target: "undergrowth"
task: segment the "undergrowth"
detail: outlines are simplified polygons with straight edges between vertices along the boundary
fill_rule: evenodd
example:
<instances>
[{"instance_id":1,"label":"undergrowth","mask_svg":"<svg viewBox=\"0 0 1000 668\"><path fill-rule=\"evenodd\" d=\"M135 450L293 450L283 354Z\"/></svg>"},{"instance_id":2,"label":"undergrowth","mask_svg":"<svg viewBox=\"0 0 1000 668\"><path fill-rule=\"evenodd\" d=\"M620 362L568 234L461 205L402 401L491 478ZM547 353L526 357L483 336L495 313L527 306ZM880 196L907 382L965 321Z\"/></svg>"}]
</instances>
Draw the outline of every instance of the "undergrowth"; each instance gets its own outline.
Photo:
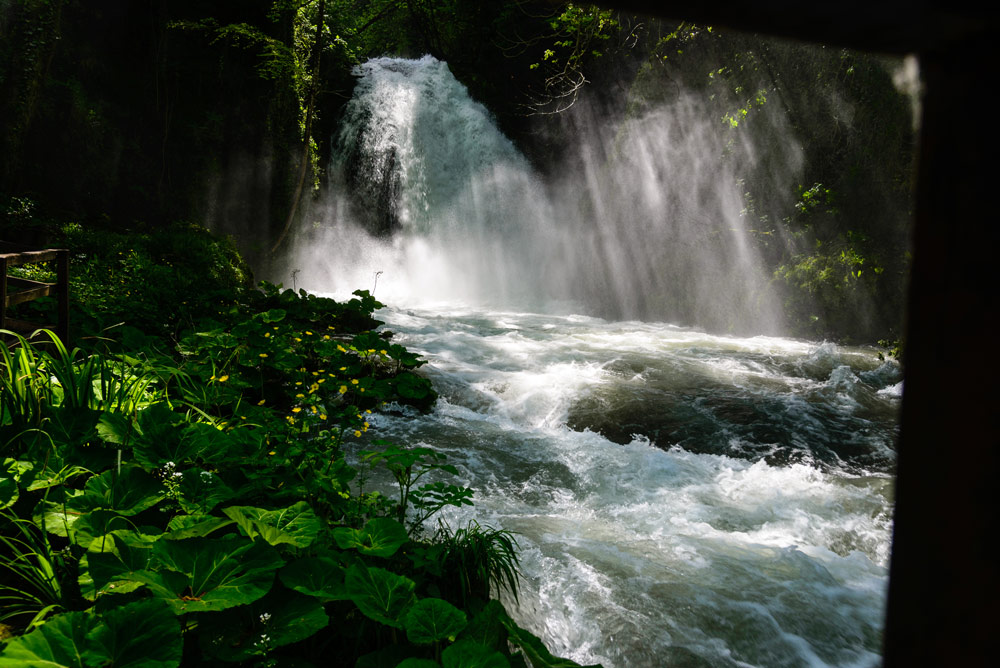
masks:
<instances>
[{"instance_id":1,"label":"undergrowth","mask_svg":"<svg viewBox=\"0 0 1000 668\"><path fill-rule=\"evenodd\" d=\"M427 667L574 666L573 662L551 656L538 638L516 625L496 597L502 592L517 600L519 569L514 535L472 522L463 529L428 531L429 521L446 506L472 505L473 490L450 481L457 472L437 451L371 439L380 412L401 405L429 411L437 395L419 369L425 362L380 331L374 312L383 306L365 291L343 303L267 284L251 289L243 278L221 272L200 291L170 293L162 281L195 269L136 252L134 266L106 251L102 261L78 249L89 274L146 286L143 295L101 296L94 283L76 293L76 346L70 347L46 330L28 339L8 333L0 348L0 616L0 666L312 666L319 665ZM398 484L396 495L361 490L346 451L358 452L364 467L385 466ZM128 322L107 328L109 299ZM121 261L131 268L122 280Z\"/></svg>"}]
</instances>

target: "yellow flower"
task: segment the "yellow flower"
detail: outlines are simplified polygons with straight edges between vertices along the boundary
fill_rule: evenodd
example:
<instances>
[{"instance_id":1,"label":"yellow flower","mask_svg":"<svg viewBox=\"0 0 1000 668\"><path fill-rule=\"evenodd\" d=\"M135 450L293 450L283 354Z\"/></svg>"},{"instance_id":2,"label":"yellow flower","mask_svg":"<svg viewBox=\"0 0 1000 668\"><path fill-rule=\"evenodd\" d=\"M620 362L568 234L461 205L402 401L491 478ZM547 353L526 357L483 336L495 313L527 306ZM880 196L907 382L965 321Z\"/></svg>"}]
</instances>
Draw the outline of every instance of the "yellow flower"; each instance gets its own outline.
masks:
<instances>
[{"instance_id":1,"label":"yellow flower","mask_svg":"<svg viewBox=\"0 0 1000 668\"><path fill-rule=\"evenodd\" d=\"M297 342L301 342L302 340L301 338L297 337L296 337L293 339Z\"/></svg>"},{"instance_id":2,"label":"yellow flower","mask_svg":"<svg viewBox=\"0 0 1000 668\"><path fill-rule=\"evenodd\" d=\"M330 340L331 337L328 335L324 335L323 338L323 340Z\"/></svg>"},{"instance_id":3,"label":"yellow flower","mask_svg":"<svg viewBox=\"0 0 1000 668\"><path fill-rule=\"evenodd\" d=\"M307 330L306 332L305 330L305 335L309 335L310 336L314 334L312 332Z\"/></svg>"},{"instance_id":4,"label":"yellow flower","mask_svg":"<svg viewBox=\"0 0 1000 668\"><path fill-rule=\"evenodd\" d=\"M271 456L275 455L276 453L276 451L271 450L268 454Z\"/></svg>"},{"instance_id":5,"label":"yellow flower","mask_svg":"<svg viewBox=\"0 0 1000 668\"><path fill-rule=\"evenodd\" d=\"M356 385L360 382L359 381L358 379L352 379L351 382L351 384Z\"/></svg>"},{"instance_id":6,"label":"yellow flower","mask_svg":"<svg viewBox=\"0 0 1000 668\"><path fill-rule=\"evenodd\" d=\"M379 351L381 355L387 355L387 350L384 349Z\"/></svg>"},{"instance_id":7,"label":"yellow flower","mask_svg":"<svg viewBox=\"0 0 1000 668\"><path fill-rule=\"evenodd\" d=\"M354 433L355 437L360 437L362 434L362 432L356 429Z\"/></svg>"},{"instance_id":8,"label":"yellow flower","mask_svg":"<svg viewBox=\"0 0 1000 668\"><path fill-rule=\"evenodd\" d=\"M270 332L266 332L264 335L266 339L267 338L271 337L271 333Z\"/></svg>"},{"instance_id":9,"label":"yellow flower","mask_svg":"<svg viewBox=\"0 0 1000 668\"><path fill-rule=\"evenodd\" d=\"M338 344L337 349L342 352L346 353L347 351L342 345Z\"/></svg>"},{"instance_id":10,"label":"yellow flower","mask_svg":"<svg viewBox=\"0 0 1000 668\"><path fill-rule=\"evenodd\" d=\"M297 413L301 411L302 410L301 407L296 407L292 408L292 410L293 413Z\"/></svg>"},{"instance_id":11,"label":"yellow flower","mask_svg":"<svg viewBox=\"0 0 1000 668\"><path fill-rule=\"evenodd\" d=\"M262 353L258 355L260 356L259 357L263 359L268 357L268 354L266 353Z\"/></svg>"},{"instance_id":12,"label":"yellow flower","mask_svg":"<svg viewBox=\"0 0 1000 668\"><path fill-rule=\"evenodd\" d=\"M305 395L301 393L299 393L294 396L297 398L304 398Z\"/></svg>"},{"instance_id":13,"label":"yellow flower","mask_svg":"<svg viewBox=\"0 0 1000 668\"><path fill-rule=\"evenodd\" d=\"M320 415L320 419L324 421L327 420L327 416L325 413L321 413Z\"/></svg>"},{"instance_id":14,"label":"yellow flower","mask_svg":"<svg viewBox=\"0 0 1000 668\"><path fill-rule=\"evenodd\" d=\"M338 390L340 394L345 394L347 391L347 386L345 385L341 385Z\"/></svg>"},{"instance_id":15,"label":"yellow flower","mask_svg":"<svg viewBox=\"0 0 1000 668\"><path fill-rule=\"evenodd\" d=\"M324 383L326 379L324 378L322 378L317 380L317 383L320 384Z\"/></svg>"},{"instance_id":16,"label":"yellow flower","mask_svg":"<svg viewBox=\"0 0 1000 668\"><path fill-rule=\"evenodd\" d=\"M265 404L265 400L263 399L257 403L258 406L262 406Z\"/></svg>"},{"instance_id":17,"label":"yellow flower","mask_svg":"<svg viewBox=\"0 0 1000 668\"><path fill-rule=\"evenodd\" d=\"M345 366L339 368L339 371L344 371L348 368Z\"/></svg>"},{"instance_id":18,"label":"yellow flower","mask_svg":"<svg viewBox=\"0 0 1000 668\"><path fill-rule=\"evenodd\" d=\"M365 392L365 388L361 387L363 388L360 388L360 392L363 393Z\"/></svg>"},{"instance_id":19,"label":"yellow flower","mask_svg":"<svg viewBox=\"0 0 1000 668\"><path fill-rule=\"evenodd\" d=\"M303 384L302 381L296 381L295 384L297 386L299 386Z\"/></svg>"}]
</instances>

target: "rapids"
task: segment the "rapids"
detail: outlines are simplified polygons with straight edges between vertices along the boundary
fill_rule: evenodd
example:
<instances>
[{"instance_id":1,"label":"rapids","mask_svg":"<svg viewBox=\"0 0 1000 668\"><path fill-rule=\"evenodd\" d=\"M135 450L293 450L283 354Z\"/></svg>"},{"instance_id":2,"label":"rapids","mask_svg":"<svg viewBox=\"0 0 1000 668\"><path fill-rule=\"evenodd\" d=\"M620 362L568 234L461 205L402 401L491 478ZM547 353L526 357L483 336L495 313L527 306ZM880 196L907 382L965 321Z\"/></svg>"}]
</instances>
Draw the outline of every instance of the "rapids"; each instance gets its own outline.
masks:
<instances>
[{"instance_id":1,"label":"rapids","mask_svg":"<svg viewBox=\"0 0 1000 668\"><path fill-rule=\"evenodd\" d=\"M776 179L775 192L792 192L798 148L747 132L730 133L687 96L612 128L586 113L573 117L579 150L561 174L540 177L441 62L426 56L418 60L379 58L365 64L334 143L331 187L297 234L287 268L303 287L340 298L361 287L393 306L379 313L401 343L425 355L440 401L430 415L380 415L374 433L400 445L431 447L446 454L475 493L475 507L441 513L452 529L476 521L517 533L524 576L520 600L503 601L519 623L539 635L556 654L609 667L657 666L861 667L879 664L884 614L901 375L897 364L880 360L874 350L781 338L781 312L757 253L739 181L769 152L765 177ZM768 126L782 135L778 115Z\"/></svg>"},{"instance_id":2,"label":"rapids","mask_svg":"<svg viewBox=\"0 0 1000 668\"><path fill-rule=\"evenodd\" d=\"M442 396L431 415L380 416L376 432L394 442L434 447L460 469L462 483L476 490L474 508L444 514L453 529L475 520L516 532L525 576L520 604L505 601L520 623L542 637L555 653L604 666L874 666L879 663L890 535L893 452L901 377L895 364L881 362L873 351L769 337L739 338L714 336L665 324L609 321L579 316L553 316L438 305L381 312L398 340L430 359L426 369ZM622 438L621 407L630 405L629 438ZM616 443L599 432L614 427ZM664 415L683 416L671 424Z\"/></svg>"}]
</instances>

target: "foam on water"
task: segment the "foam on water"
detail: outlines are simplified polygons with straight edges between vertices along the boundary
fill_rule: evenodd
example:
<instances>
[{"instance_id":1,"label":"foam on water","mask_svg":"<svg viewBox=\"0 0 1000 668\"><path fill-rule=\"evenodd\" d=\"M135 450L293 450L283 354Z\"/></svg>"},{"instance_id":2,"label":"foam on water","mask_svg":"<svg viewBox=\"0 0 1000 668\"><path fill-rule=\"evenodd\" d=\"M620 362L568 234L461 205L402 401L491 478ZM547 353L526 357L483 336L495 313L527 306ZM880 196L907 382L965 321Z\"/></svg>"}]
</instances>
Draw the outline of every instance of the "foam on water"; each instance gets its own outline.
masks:
<instances>
[{"instance_id":1,"label":"foam on water","mask_svg":"<svg viewBox=\"0 0 1000 668\"><path fill-rule=\"evenodd\" d=\"M898 397L884 391L894 376L873 353L783 339L716 337L671 326L459 308L382 312L403 343L426 354L431 363L426 369L443 395L438 408L430 415L380 419L378 433L397 442L435 447L459 467L461 481L476 489L476 507L443 513L454 527L473 519L517 532L525 575L520 605L505 601L517 618L558 652L583 663L601 662L608 666L661 666L699 659L712 666L875 666L879 661L891 521L891 448ZM870 433L854 438L883 453L889 463L869 470L870 456L825 460L813 452L808 430L800 433L799 457L779 462L755 449L753 426L723 453L659 443L639 432L620 445L591 429L572 429L566 421L576 405L596 391L631 395L652 381L665 393L673 381L682 387L668 398L694 405L722 385L751 402L770 401L801 411L791 423L812 418L816 434L835 426ZM729 428L724 418L710 410L699 413L706 434ZM881 404L882 413L859 415L856 385L866 387L864 400ZM663 397L637 394L651 418L663 410Z\"/></svg>"}]
</instances>

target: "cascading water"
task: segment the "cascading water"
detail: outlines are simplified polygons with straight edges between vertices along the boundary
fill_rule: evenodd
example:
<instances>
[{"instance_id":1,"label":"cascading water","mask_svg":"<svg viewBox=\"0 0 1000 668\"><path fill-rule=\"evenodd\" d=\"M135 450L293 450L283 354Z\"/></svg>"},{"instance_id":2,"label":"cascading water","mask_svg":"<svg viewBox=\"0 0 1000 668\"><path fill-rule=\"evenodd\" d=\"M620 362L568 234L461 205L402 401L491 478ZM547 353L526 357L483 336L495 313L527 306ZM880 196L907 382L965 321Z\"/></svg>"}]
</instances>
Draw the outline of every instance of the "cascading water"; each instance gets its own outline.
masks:
<instances>
[{"instance_id":1,"label":"cascading water","mask_svg":"<svg viewBox=\"0 0 1000 668\"><path fill-rule=\"evenodd\" d=\"M425 354L442 400L430 415L380 416L376 432L394 442L443 450L477 496L474 509L444 513L453 528L473 519L517 532L525 575L520 602L504 601L521 624L539 634L554 651L584 663L624 666L871 666L879 662L891 517L891 487L900 387L899 369L870 351L764 336L713 335L662 322L672 320L722 331L776 332L781 322L746 226L737 178L757 149L714 131L687 98L609 131L584 115L577 118L581 150L562 175L542 181L439 60L377 59L366 64L337 141L340 182L314 217L318 224L298 236L294 262L309 289L341 296L378 280L377 297L394 305L381 314L402 343ZM796 152L789 146L785 164L794 173ZM604 320L593 313L648 320Z\"/></svg>"}]
</instances>

